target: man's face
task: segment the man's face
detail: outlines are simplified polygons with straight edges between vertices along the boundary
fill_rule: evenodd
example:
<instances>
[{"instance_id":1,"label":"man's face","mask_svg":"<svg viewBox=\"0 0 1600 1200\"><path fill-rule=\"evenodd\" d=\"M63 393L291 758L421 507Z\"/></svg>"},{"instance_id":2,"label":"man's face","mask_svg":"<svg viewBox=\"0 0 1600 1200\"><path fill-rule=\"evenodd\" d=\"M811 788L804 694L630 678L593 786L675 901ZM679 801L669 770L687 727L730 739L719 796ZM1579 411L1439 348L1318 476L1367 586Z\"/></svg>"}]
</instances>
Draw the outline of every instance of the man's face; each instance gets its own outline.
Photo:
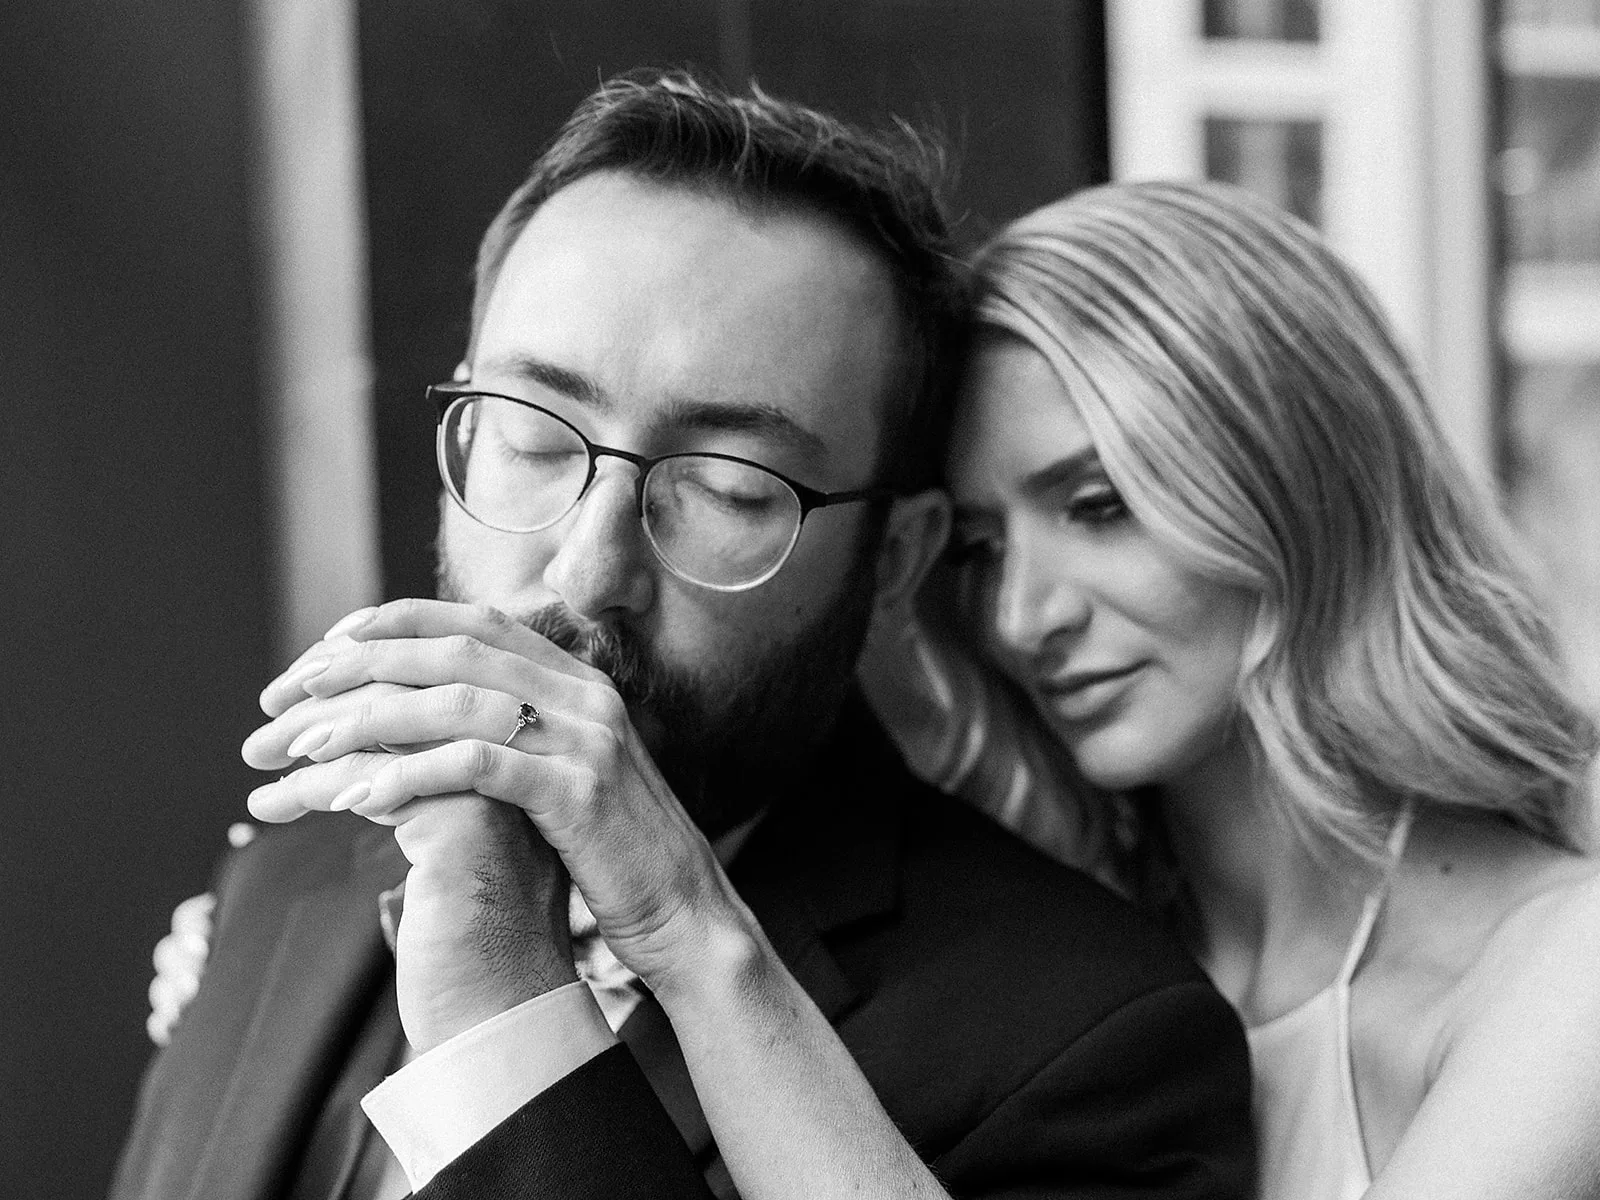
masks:
<instances>
[{"instance_id":1,"label":"man's face","mask_svg":"<svg viewBox=\"0 0 1600 1200\"><path fill-rule=\"evenodd\" d=\"M826 221L803 214L750 214L722 199L609 172L586 177L558 192L535 213L510 250L490 296L469 367L474 387L534 401L566 417L596 443L651 456L693 450L740 455L825 492L870 484L877 459L881 397L896 360L897 313L887 270L864 248ZM446 500L441 513L440 580L443 595L496 605L613 674L650 749L692 811L706 780L731 758L770 773L828 724L848 679L873 598L868 506L850 503L811 512L789 560L773 578L748 592L715 592L676 578L654 557L639 519L634 465L605 456L583 500L556 525L534 534L510 534L484 527ZM701 811L702 825L723 824L717 813Z\"/></svg>"}]
</instances>

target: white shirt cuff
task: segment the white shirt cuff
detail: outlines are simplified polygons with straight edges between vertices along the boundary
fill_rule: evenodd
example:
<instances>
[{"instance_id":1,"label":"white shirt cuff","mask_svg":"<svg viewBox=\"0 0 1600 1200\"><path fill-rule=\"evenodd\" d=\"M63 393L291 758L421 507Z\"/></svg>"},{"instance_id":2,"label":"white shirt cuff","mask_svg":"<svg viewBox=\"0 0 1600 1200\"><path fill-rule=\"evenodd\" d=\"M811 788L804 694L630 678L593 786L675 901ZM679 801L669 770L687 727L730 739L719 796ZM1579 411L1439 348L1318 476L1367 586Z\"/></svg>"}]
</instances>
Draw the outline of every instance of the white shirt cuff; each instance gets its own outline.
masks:
<instances>
[{"instance_id":1,"label":"white shirt cuff","mask_svg":"<svg viewBox=\"0 0 1600 1200\"><path fill-rule=\"evenodd\" d=\"M437 1172L539 1094L617 1041L587 986L579 980L536 997L464 1031L402 1067L362 1098L362 1108L398 1160L415 1192L427 1184Z\"/></svg>"}]
</instances>

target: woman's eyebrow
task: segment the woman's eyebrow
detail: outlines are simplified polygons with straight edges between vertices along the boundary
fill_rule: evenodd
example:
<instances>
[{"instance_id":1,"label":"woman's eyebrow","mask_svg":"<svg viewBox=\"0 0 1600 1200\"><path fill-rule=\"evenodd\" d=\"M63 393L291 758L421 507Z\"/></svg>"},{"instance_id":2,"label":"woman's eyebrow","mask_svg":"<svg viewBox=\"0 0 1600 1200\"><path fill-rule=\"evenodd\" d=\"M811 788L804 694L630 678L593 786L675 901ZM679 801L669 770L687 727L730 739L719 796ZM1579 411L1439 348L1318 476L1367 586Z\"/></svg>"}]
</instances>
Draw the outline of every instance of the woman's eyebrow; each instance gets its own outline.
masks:
<instances>
[{"instance_id":1,"label":"woman's eyebrow","mask_svg":"<svg viewBox=\"0 0 1600 1200\"><path fill-rule=\"evenodd\" d=\"M1028 474L1022 479L1019 490L1028 495L1037 496L1051 491L1063 485L1079 481L1084 475L1100 470L1099 454L1092 443L1053 463Z\"/></svg>"}]
</instances>

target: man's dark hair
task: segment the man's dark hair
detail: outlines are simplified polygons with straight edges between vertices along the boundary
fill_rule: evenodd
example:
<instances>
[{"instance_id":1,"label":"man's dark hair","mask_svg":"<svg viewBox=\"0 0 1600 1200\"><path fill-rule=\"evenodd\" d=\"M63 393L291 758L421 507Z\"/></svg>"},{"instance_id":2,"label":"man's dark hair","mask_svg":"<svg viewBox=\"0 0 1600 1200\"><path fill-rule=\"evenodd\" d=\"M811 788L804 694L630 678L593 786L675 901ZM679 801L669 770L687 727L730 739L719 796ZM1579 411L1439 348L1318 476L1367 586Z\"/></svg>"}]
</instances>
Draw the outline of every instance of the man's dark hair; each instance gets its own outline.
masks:
<instances>
[{"instance_id":1,"label":"man's dark hair","mask_svg":"<svg viewBox=\"0 0 1600 1200\"><path fill-rule=\"evenodd\" d=\"M475 341L498 273L522 228L552 194L583 177L603 170L620 170L648 181L705 191L758 210L791 208L823 215L861 239L888 267L902 315L901 359L884 402L877 482L907 492L936 481L948 416L955 332L963 310L964 280L939 192L946 160L940 143L902 123L881 131L859 129L799 104L772 98L753 85L748 94L732 94L686 71L628 73L605 82L581 104L492 222L483 239L477 261L471 335Z\"/></svg>"}]
</instances>

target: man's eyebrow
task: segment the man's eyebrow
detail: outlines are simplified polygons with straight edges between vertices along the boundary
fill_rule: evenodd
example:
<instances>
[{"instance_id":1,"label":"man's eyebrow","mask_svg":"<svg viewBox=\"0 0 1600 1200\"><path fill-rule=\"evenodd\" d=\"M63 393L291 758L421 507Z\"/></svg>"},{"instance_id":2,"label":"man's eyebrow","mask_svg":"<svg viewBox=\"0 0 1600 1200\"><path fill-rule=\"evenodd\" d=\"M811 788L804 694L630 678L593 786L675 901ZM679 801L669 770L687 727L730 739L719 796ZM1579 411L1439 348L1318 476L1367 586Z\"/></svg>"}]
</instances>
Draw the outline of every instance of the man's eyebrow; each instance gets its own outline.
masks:
<instances>
[{"instance_id":1,"label":"man's eyebrow","mask_svg":"<svg viewBox=\"0 0 1600 1200\"><path fill-rule=\"evenodd\" d=\"M1055 462L1029 474L1021 481L1020 489L1023 493L1034 496L1042 495L1064 484L1076 482L1084 475L1100 469L1100 460L1096 447L1091 443Z\"/></svg>"},{"instance_id":2,"label":"man's eyebrow","mask_svg":"<svg viewBox=\"0 0 1600 1200\"><path fill-rule=\"evenodd\" d=\"M820 464L828 458L828 445L819 435L802 425L779 406L756 402L720 402L679 398L672 401L663 414L664 423L675 428L696 432L751 433L771 438L813 464Z\"/></svg>"},{"instance_id":3,"label":"man's eyebrow","mask_svg":"<svg viewBox=\"0 0 1600 1200\"><path fill-rule=\"evenodd\" d=\"M825 441L777 405L755 402L725 402L678 398L669 402L661 416L665 425L692 432L753 433L769 437L801 456L810 464L820 464L829 457ZM609 412L615 402L594 380L583 374L531 356L514 354L496 358L482 365L479 373L488 378L507 378L539 385L594 411Z\"/></svg>"},{"instance_id":4,"label":"man's eyebrow","mask_svg":"<svg viewBox=\"0 0 1600 1200\"><path fill-rule=\"evenodd\" d=\"M493 359L482 366L481 373L490 378L508 378L534 384L572 400L587 408L604 412L611 408L611 400L593 380L579 372L529 356L512 354Z\"/></svg>"}]
</instances>

